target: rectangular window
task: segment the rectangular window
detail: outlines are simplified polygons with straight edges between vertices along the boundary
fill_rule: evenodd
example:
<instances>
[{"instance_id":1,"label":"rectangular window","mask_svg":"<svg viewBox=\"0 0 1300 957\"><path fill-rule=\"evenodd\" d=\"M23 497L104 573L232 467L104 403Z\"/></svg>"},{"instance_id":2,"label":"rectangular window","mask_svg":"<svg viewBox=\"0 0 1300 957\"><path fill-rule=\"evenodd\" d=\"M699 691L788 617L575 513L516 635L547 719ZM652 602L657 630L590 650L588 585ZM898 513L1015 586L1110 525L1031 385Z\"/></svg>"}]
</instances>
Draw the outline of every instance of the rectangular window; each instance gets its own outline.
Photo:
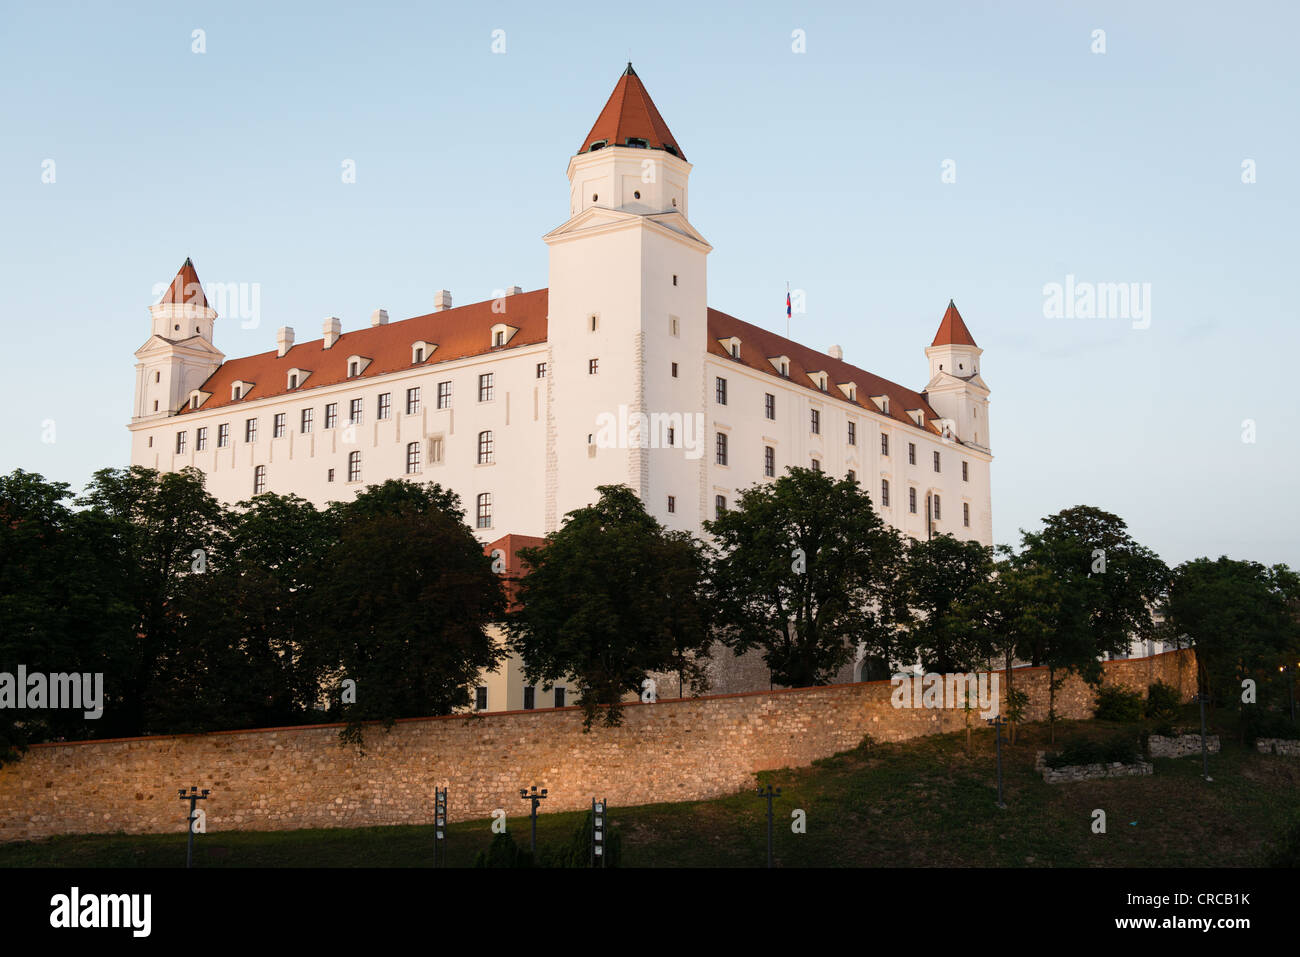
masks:
<instances>
[{"instance_id":1,"label":"rectangular window","mask_svg":"<svg viewBox=\"0 0 1300 957\"><path fill-rule=\"evenodd\" d=\"M667 498L667 509L668 513L675 513L675 496L669 495Z\"/></svg>"},{"instance_id":2,"label":"rectangular window","mask_svg":"<svg viewBox=\"0 0 1300 957\"><path fill-rule=\"evenodd\" d=\"M678 377L678 363L672 361L671 366L671 376L675 378Z\"/></svg>"},{"instance_id":3,"label":"rectangular window","mask_svg":"<svg viewBox=\"0 0 1300 957\"><path fill-rule=\"evenodd\" d=\"M677 337L679 336L679 321L678 317L670 316L670 335Z\"/></svg>"},{"instance_id":4,"label":"rectangular window","mask_svg":"<svg viewBox=\"0 0 1300 957\"><path fill-rule=\"evenodd\" d=\"M727 466L727 435L724 433L716 433L716 462L720 465Z\"/></svg>"},{"instance_id":5,"label":"rectangular window","mask_svg":"<svg viewBox=\"0 0 1300 957\"><path fill-rule=\"evenodd\" d=\"M440 410L448 409L452 408L453 384L451 381L438 382L437 389L437 393L436 408ZM417 388L416 393L416 407L418 410L418 403L419 397ZM410 393L408 389L408 408L410 404Z\"/></svg>"},{"instance_id":6,"label":"rectangular window","mask_svg":"<svg viewBox=\"0 0 1300 957\"><path fill-rule=\"evenodd\" d=\"M889 456L889 436L885 433L881 433L881 456Z\"/></svg>"},{"instance_id":7,"label":"rectangular window","mask_svg":"<svg viewBox=\"0 0 1300 957\"><path fill-rule=\"evenodd\" d=\"M915 487L909 487L909 512L913 514L917 514L917 499Z\"/></svg>"},{"instance_id":8,"label":"rectangular window","mask_svg":"<svg viewBox=\"0 0 1300 957\"><path fill-rule=\"evenodd\" d=\"M528 686L523 689L523 710L533 710L535 707L535 687Z\"/></svg>"},{"instance_id":9,"label":"rectangular window","mask_svg":"<svg viewBox=\"0 0 1300 957\"><path fill-rule=\"evenodd\" d=\"M199 427L196 432L196 451L203 451L207 449L208 427Z\"/></svg>"},{"instance_id":10,"label":"rectangular window","mask_svg":"<svg viewBox=\"0 0 1300 957\"><path fill-rule=\"evenodd\" d=\"M726 512L727 506L726 497L722 495L715 495L715 518L719 518Z\"/></svg>"},{"instance_id":11,"label":"rectangular window","mask_svg":"<svg viewBox=\"0 0 1300 957\"><path fill-rule=\"evenodd\" d=\"M246 420L245 439L246 443L252 443L256 442L257 436L257 418L250 418Z\"/></svg>"},{"instance_id":12,"label":"rectangular window","mask_svg":"<svg viewBox=\"0 0 1300 957\"><path fill-rule=\"evenodd\" d=\"M566 689L561 686L557 686L554 690L554 704L556 708L566 707Z\"/></svg>"},{"instance_id":13,"label":"rectangular window","mask_svg":"<svg viewBox=\"0 0 1300 957\"><path fill-rule=\"evenodd\" d=\"M933 510L933 518L937 520L941 519L941 506L940 497L937 493L932 496Z\"/></svg>"},{"instance_id":14,"label":"rectangular window","mask_svg":"<svg viewBox=\"0 0 1300 957\"><path fill-rule=\"evenodd\" d=\"M363 407L363 400L359 398L350 400L349 407L349 420L350 424L360 424L362 421Z\"/></svg>"},{"instance_id":15,"label":"rectangular window","mask_svg":"<svg viewBox=\"0 0 1300 957\"><path fill-rule=\"evenodd\" d=\"M182 454L186 452L187 438L187 432L181 431L176 434L176 454Z\"/></svg>"},{"instance_id":16,"label":"rectangular window","mask_svg":"<svg viewBox=\"0 0 1300 957\"><path fill-rule=\"evenodd\" d=\"M443 460L443 439L440 435L429 440L429 460L430 464L442 464Z\"/></svg>"},{"instance_id":17,"label":"rectangular window","mask_svg":"<svg viewBox=\"0 0 1300 957\"><path fill-rule=\"evenodd\" d=\"M775 473L775 452L773 447L769 446L765 446L764 451L764 475L768 477L774 477Z\"/></svg>"},{"instance_id":18,"label":"rectangular window","mask_svg":"<svg viewBox=\"0 0 1300 957\"><path fill-rule=\"evenodd\" d=\"M217 442L218 448L223 448L228 447L230 439L230 428L228 423L224 423L218 425L218 431Z\"/></svg>"},{"instance_id":19,"label":"rectangular window","mask_svg":"<svg viewBox=\"0 0 1300 957\"><path fill-rule=\"evenodd\" d=\"M963 503L963 527L970 527L970 508L969 503Z\"/></svg>"},{"instance_id":20,"label":"rectangular window","mask_svg":"<svg viewBox=\"0 0 1300 957\"><path fill-rule=\"evenodd\" d=\"M727 379L720 377L716 377L715 384L716 400L719 405L727 405Z\"/></svg>"},{"instance_id":21,"label":"rectangular window","mask_svg":"<svg viewBox=\"0 0 1300 957\"><path fill-rule=\"evenodd\" d=\"M478 436L477 464L485 464L492 464L494 461L494 446L493 431L481 431Z\"/></svg>"},{"instance_id":22,"label":"rectangular window","mask_svg":"<svg viewBox=\"0 0 1300 957\"><path fill-rule=\"evenodd\" d=\"M421 447L419 442L413 442L407 444L406 453L406 474L416 474L422 471L421 466Z\"/></svg>"},{"instance_id":23,"label":"rectangular window","mask_svg":"<svg viewBox=\"0 0 1300 957\"><path fill-rule=\"evenodd\" d=\"M598 359L594 358L589 359L589 375L595 375L598 371Z\"/></svg>"},{"instance_id":24,"label":"rectangular window","mask_svg":"<svg viewBox=\"0 0 1300 957\"><path fill-rule=\"evenodd\" d=\"M810 429L813 434L820 434L820 414L819 410L814 409L810 411Z\"/></svg>"},{"instance_id":25,"label":"rectangular window","mask_svg":"<svg viewBox=\"0 0 1300 957\"><path fill-rule=\"evenodd\" d=\"M255 467L253 495L265 493L266 483L266 468L263 464Z\"/></svg>"},{"instance_id":26,"label":"rectangular window","mask_svg":"<svg viewBox=\"0 0 1300 957\"><path fill-rule=\"evenodd\" d=\"M477 496L476 509L476 523L478 528L492 528L492 498L491 493L482 493Z\"/></svg>"},{"instance_id":27,"label":"rectangular window","mask_svg":"<svg viewBox=\"0 0 1300 957\"><path fill-rule=\"evenodd\" d=\"M479 374L479 402L493 401L494 396L494 373Z\"/></svg>"},{"instance_id":28,"label":"rectangular window","mask_svg":"<svg viewBox=\"0 0 1300 957\"><path fill-rule=\"evenodd\" d=\"M335 469L331 468L327 470L327 481L331 483L335 481Z\"/></svg>"},{"instance_id":29,"label":"rectangular window","mask_svg":"<svg viewBox=\"0 0 1300 957\"><path fill-rule=\"evenodd\" d=\"M349 453L348 462L348 481L353 482L357 482L361 480L361 455L360 451L354 451Z\"/></svg>"},{"instance_id":30,"label":"rectangular window","mask_svg":"<svg viewBox=\"0 0 1300 957\"><path fill-rule=\"evenodd\" d=\"M882 479L881 484L881 501L882 507L889 507L890 503L890 490L889 481L886 479Z\"/></svg>"},{"instance_id":31,"label":"rectangular window","mask_svg":"<svg viewBox=\"0 0 1300 957\"><path fill-rule=\"evenodd\" d=\"M475 688L475 708L479 711L486 711L488 704L487 687L480 686Z\"/></svg>"},{"instance_id":32,"label":"rectangular window","mask_svg":"<svg viewBox=\"0 0 1300 957\"><path fill-rule=\"evenodd\" d=\"M547 374L547 363L542 362L536 364L536 378L545 378Z\"/></svg>"},{"instance_id":33,"label":"rectangular window","mask_svg":"<svg viewBox=\"0 0 1300 957\"><path fill-rule=\"evenodd\" d=\"M386 393L379 394L377 408L377 419L382 420L386 420L391 418L391 393Z\"/></svg>"},{"instance_id":34,"label":"rectangular window","mask_svg":"<svg viewBox=\"0 0 1300 957\"><path fill-rule=\"evenodd\" d=\"M670 426L667 430L667 447L675 447L675 427Z\"/></svg>"},{"instance_id":35,"label":"rectangular window","mask_svg":"<svg viewBox=\"0 0 1300 957\"><path fill-rule=\"evenodd\" d=\"M812 458L810 464L812 471L817 472L822 472L821 464L820 460L816 458Z\"/></svg>"},{"instance_id":36,"label":"rectangular window","mask_svg":"<svg viewBox=\"0 0 1300 957\"><path fill-rule=\"evenodd\" d=\"M276 413L273 418L273 437L277 438L284 437L286 430L286 413Z\"/></svg>"},{"instance_id":37,"label":"rectangular window","mask_svg":"<svg viewBox=\"0 0 1300 957\"><path fill-rule=\"evenodd\" d=\"M856 483L856 474L854 470L848 470L846 477L847 481L852 483Z\"/></svg>"},{"instance_id":38,"label":"rectangular window","mask_svg":"<svg viewBox=\"0 0 1300 957\"><path fill-rule=\"evenodd\" d=\"M765 395L765 417L770 420L775 420L775 395L769 393Z\"/></svg>"},{"instance_id":39,"label":"rectangular window","mask_svg":"<svg viewBox=\"0 0 1300 957\"><path fill-rule=\"evenodd\" d=\"M414 387L406 389L406 403L405 401L406 414L419 414L421 406L421 392L420 387ZM439 408L449 407L450 403L450 391L451 383L439 383L439 401L441 402L443 384L447 387L447 407L439 404Z\"/></svg>"},{"instance_id":40,"label":"rectangular window","mask_svg":"<svg viewBox=\"0 0 1300 957\"><path fill-rule=\"evenodd\" d=\"M908 442L908 465L916 465L916 448L915 443Z\"/></svg>"},{"instance_id":41,"label":"rectangular window","mask_svg":"<svg viewBox=\"0 0 1300 957\"><path fill-rule=\"evenodd\" d=\"M936 450L937 451L933 451L933 470L937 473L941 471L941 467L940 452Z\"/></svg>"},{"instance_id":42,"label":"rectangular window","mask_svg":"<svg viewBox=\"0 0 1300 957\"><path fill-rule=\"evenodd\" d=\"M337 425L337 403L328 403L325 407L325 412L324 427L327 429L334 429Z\"/></svg>"},{"instance_id":43,"label":"rectangular window","mask_svg":"<svg viewBox=\"0 0 1300 957\"><path fill-rule=\"evenodd\" d=\"M302 409L301 415L300 432L304 434L312 433L314 417L314 409L310 408Z\"/></svg>"},{"instance_id":44,"label":"rectangular window","mask_svg":"<svg viewBox=\"0 0 1300 957\"><path fill-rule=\"evenodd\" d=\"M850 420L847 424L847 442L850 446L856 445L856 423Z\"/></svg>"},{"instance_id":45,"label":"rectangular window","mask_svg":"<svg viewBox=\"0 0 1300 957\"><path fill-rule=\"evenodd\" d=\"M964 481L968 481L968 462L963 460L961 464L962 480Z\"/></svg>"}]
</instances>

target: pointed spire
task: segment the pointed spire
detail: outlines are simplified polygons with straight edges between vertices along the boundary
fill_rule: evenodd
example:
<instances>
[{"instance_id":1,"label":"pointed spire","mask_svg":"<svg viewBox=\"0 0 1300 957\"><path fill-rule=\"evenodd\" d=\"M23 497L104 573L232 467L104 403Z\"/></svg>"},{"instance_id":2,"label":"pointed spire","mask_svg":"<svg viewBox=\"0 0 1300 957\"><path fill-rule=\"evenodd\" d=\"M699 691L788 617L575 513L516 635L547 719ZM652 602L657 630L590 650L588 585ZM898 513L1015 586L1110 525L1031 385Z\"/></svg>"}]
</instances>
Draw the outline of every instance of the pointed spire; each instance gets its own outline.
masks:
<instances>
[{"instance_id":1,"label":"pointed spire","mask_svg":"<svg viewBox=\"0 0 1300 957\"><path fill-rule=\"evenodd\" d=\"M191 258L187 257L171 284L158 303L191 304L206 308L209 306Z\"/></svg>"},{"instance_id":2,"label":"pointed spire","mask_svg":"<svg viewBox=\"0 0 1300 957\"><path fill-rule=\"evenodd\" d=\"M684 159L684 155L629 61L627 66L591 130L578 151L582 153L590 151L596 142L604 146L626 146L631 139L635 145L651 149L665 150Z\"/></svg>"},{"instance_id":3,"label":"pointed spire","mask_svg":"<svg viewBox=\"0 0 1300 957\"><path fill-rule=\"evenodd\" d=\"M978 347L966 326L954 303L950 298L950 302L931 346L950 345L962 345Z\"/></svg>"}]
</instances>

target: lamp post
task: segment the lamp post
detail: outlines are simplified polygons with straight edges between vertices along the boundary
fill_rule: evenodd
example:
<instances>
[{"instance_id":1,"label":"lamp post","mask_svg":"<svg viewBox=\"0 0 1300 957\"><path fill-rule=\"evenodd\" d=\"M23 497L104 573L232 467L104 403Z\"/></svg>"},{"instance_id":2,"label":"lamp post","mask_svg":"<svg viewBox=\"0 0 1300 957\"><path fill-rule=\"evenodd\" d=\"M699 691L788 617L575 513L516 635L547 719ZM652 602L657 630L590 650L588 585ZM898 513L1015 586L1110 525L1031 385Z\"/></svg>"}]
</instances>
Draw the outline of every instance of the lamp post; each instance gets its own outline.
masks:
<instances>
[{"instance_id":1,"label":"lamp post","mask_svg":"<svg viewBox=\"0 0 1300 957\"><path fill-rule=\"evenodd\" d=\"M435 831L434 868L440 866L445 866L445 836L447 805L447 788L441 788L435 787Z\"/></svg>"},{"instance_id":2,"label":"lamp post","mask_svg":"<svg viewBox=\"0 0 1300 957\"><path fill-rule=\"evenodd\" d=\"M996 806L1002 809L1007 808L1003 798L1002 753L1002 745L1005 740L1001 733L1004 723L999 714L989 721L995 731L997 790L997 797Z\"/></svg>"},{"instance_id":3,"label":"lamp post","mask_svg":"<svg viewBox=\"0 0 1300 957\"><path fill-rule=\"evenodd\" d=\"M603 799L599 800L593 798L592 805L592 834L590 867L606 868L605 839L606 833L607 801Z\"/></svg>"},{"instance_id":4,"label":"lamp post","mask_svg":"<svg viewBox=\"0 0 1300 957\"><path fill-rule=\"evenodd\" d=\"M773 799L780 796L782 790L778 787L774 790L769 782L765 789L761 786L757 791L758 796L766 799L767 805L767 868L773 868Z\"/></svg>"},{"instance_id":5,"label":"lamp post","mask_svg":"<svg viewBox=\"0 0 1300 957\"><path fill-rule=\"evenodd\" d=\"M187 869L192 868L194 833L194 824L197 819L196 808L196 801L207 799L210 793L210 789L204 789L200 792L196 786L191 786L188 792L184 789L179 789L179 795L180 799L189 801L189 814L187 820L188 833L187 846Z\"/></svg>"},{"instance_id":6,"label":"lamp post","mask_svg":"<svg viewBox=\"0 0 1300 957\"><path fill-rule=\"evenodd\" d=\"M521 799L530 801L531 807L530 813L531 823L531 851L535 859L536 851L536 828L538 808L541 801L547 797L548 789L542 788L539 793L537 786L533 785L531 789L521 788L519 792Z\"/></svg>"},{"instance_id":7,"label":"lamp post","mask_svg":"<svg viewBox=\"0 0 1300 957\"><path fill-rule=\"evenodd\" d=\"M1207 697L1203 692L1198 692L1197 698L1200 708L1201 736L1201 748L1203 763L1203 779L1207 782L1212 782L1212 778L1208 775L1208 757L1206 735L1206 717L1205 708Z\"/></svg>"}]
</instances>

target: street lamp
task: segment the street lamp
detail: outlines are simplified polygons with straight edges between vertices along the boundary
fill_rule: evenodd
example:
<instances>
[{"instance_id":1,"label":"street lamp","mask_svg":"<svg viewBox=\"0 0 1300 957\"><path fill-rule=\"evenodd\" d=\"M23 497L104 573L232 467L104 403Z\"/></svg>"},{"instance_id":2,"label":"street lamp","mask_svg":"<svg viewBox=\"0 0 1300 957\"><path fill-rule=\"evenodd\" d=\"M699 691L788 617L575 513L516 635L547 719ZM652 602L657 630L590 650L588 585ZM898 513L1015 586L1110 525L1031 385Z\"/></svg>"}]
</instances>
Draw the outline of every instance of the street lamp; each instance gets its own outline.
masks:
<instances>
[{"instance_id":1,"label":"street lamp","mask_svg":"<svg viewBox=\"0 0 1300 957\"><path fill-rule=\"evenodd\" d=\"M445 866L445 835L447 808L447 797L448 789L435 787L435 833L434 866L438 867L441 859L441 866Z\"/></svg>"},{"instance_id":2,"label":"street lamp","mask_svg":"<svg viewBox=\"0 0 1300 957\"><path fill-rule=\"evenodd\" d=\"M593 798L592 805L592 834L590 867L606 868L606 831L607 801L603 799L599 800Z\"/></svg>"},{"instance_id":3,"label":"street lamp","mask_svg":"<svg viewBox=\"0 0 1300 957\"><path fill-rule=\"evenodd\" d=\"M767 805L767 868L773 868L773 799L780 796L782 790L778 787L774 790L769 782L765 788L761 787L756 791L758 796L766 799Z\"/></svg>"},{"instance_id":4,"label":"street lamp","mask_svg":"<svg viewBox=\"0 0 1300 957\"><path fill-rule=\"evenodd\" d=\"M179 795L180 799L189 801L189 814L187 820L188 831L187 848L187 869L192 868L194 833L194 824L197 819L196 806L197 801L207 799L210 793L210 789L204 789L200 792L196 786L191 786L188 792L184 789L179 789Z\"/></svg>"},{"instance_id":5,"label":"street lamp","mask_svg":"<svg viewBox=\"0 0 1300 957\"><path fill-rule=\"evenodd\" d=\"M530 801L531 805L530 815L531 819L531 851L535 859L536 851L536 826L539 803L546 798L548 792L546 788L542 788L539 793L537 786L533 785L531 789L521 788L519 792L521 799Z\"/></svg>"}]
</instances>

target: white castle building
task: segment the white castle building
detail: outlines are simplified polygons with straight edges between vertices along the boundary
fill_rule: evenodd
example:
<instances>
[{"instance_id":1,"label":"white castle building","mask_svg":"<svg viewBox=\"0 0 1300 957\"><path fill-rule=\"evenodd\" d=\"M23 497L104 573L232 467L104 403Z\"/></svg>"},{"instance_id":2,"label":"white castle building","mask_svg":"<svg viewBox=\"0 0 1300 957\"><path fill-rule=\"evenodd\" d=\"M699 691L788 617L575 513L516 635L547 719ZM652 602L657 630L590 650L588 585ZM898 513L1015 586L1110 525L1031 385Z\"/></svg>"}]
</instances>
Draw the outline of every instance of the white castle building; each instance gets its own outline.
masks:
<instances>
[{"instance_id":1,"label":"white castle building","mask_svg":"<svg viewBox=\"0 0 1300 957\"><path fill-rule=\"evenodd\" d=\"M364 327L344 331L339 318L325 318L322 338L299 343L292 328L279 328L274 350L228 361L213 343L216 318L188 258L159 302L151 307L152 335L137 352L131 462L165 471L196 466L214 495L231 504L262 492L295 493L321 506L391 477L436 482L457 491L484 543L531 540L558 528L566 512L593 503L597 485L627 484L666 527L696 532L744 489L798 465L858 479L886 522L916 538L942 532L992 545L988 389L979 373L981 351L951 301L926 352L927 384L918 392L848 363L837 346L820 352L707 306L707 258L712 248L689 220L689 163L630 64L568 166L569 219L542 238L549 248L549 287L455 307L447 290L436 292L431 313L393 322L378 308Z\"/></svg>"}]
</instances>

